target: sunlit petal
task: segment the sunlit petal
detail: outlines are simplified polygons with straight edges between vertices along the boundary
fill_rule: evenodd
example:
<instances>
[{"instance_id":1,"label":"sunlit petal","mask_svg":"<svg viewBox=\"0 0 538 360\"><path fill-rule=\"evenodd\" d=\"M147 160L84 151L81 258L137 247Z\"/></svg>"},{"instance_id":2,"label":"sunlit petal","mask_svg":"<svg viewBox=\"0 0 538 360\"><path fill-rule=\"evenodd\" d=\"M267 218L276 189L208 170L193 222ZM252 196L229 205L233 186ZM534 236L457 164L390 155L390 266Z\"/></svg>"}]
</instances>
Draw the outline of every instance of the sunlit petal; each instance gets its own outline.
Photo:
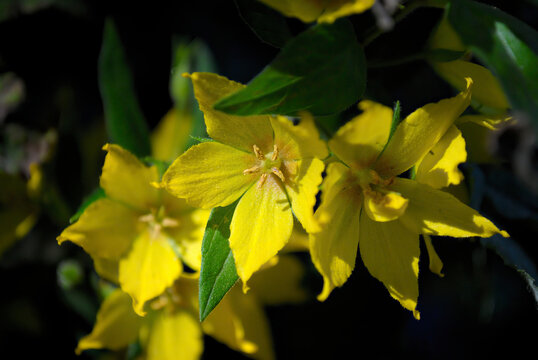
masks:
<instances>
[{"instance_id":1,"label":"sunlit petal","mask_svg":"<svg viewBox=\"0 0 538 360\"><path fill-rule=\"evenodd\" d=\"M192 313L181 310L170 313L166 311L161 312L154 321L148 340L147 351L147 360L174 360L178 359L193 360L198 360L203 352L203 336L201 327L198 320Z\"/></svg>"},{"instance_id":2,"label":"sunlit petal","mask_svg":"<svg viewBox=\"0 0 538 360\"><path fill-rule=\"evenodd\" d=\"M400 217L405 211L408 204L408 200L399 194L394 192L390 192L385 194L378 193L371 191L364 191L364 209L369 217L374 221L385 222L394 220Z\"/></svg>"},{"instance_id":3,"label":"sunlit petal","mask_svg":"<svg viewBox=\"0 0 538 360\"><path fill-rule=\"evenodd\" d=\"M361 207L361 200L360 189L355 185L347 181L346 175L348 171L346 167L340 163L333 163L328 166L327 176L322 188L322 200L320 206L316 211L315 216L321 227L321 231L310 234L310 249L313 263L324 279L323 289L318 299L322 301L326 299L334 288L344 284L354 269L359 238L359 218Z\"/></svg>"},{"instance_id":4,"label":"sunlit petal","mask_svg":"<svg viewBox=\"0 0 538 360\"><path fill-rule=\"evenodd\" d=\"M400 302L403 307L413 312L415 318L419 319L420 315L416 308L418 296L418 279L420 247L418 235L405 228L398 220L389 222L381 223L372 220L363 212L360 219L360 240L359 245L361 257L368 271L385 285L392 297Z\"/></svg>"},{"instance_id":5,"label":"sunlit petal","mask_svg":"<svg viewBox=\"0 0 538 360\"><path fill-rule=\"evenodd\" d=\"M158 170L154 167L147 167L131 153L117 145L111 144L107 144L102 148L108 152L105 159L100 180L100 185L105 191L108 197L121 202L132 206L137 209L142 210L147 209L155 205L158 201L158 190L150 184L159 180Z\"/></svg>"},{"instance_id":6,"label":"sunlit petal","mask_svg":"<svg viewBox=\"0 0 538 360\"><path fill-rule=\"evenodd\" d=\"M226 145L215 142L206 142L194 146L175 160L163 176L163 183L166 189L175 196L186 199L193 206L209 209L218 206L226 206L238 199L259 176L259 174L244 174L243 171L255 165L256 157Z\"/></svg>"},{"instance_id":7,"label":"sunlit petal","mask_svg":"<svg viewBox=\"0 0 538 360\"><path fill-rule=\"evenodd\" d=\"M298 174L285 182L285 187L291 203L293 212L303 226L308 231L314 231L318 226L313 217L313 211L316 200L316 195L319 191L318 188L322 181L322 174L324 167L324 163L317 158L301 160L296 162L298 167Z\"/></svg>"},{"instance_id":8,"label":"sunlit petal","mask_svg":"<svg viewBox=\"0 0 538 360\"><path fill-rule=\"evenodd\" d=\"M444 274L442 274L442 270L443 264L433 246L431 237L428 235L423 235L424 241L427 249L429 260L429 270L443 278Z\"/></svg>"},{"instance_id":9,"label":"sunlit petal","mask_svg":"<svg viewBox=\"0 0 538 360\"><path fill-rule=\"evenodd\" d=\"M293 217L288 199L279 179L270 174L266 180L251 187L240 200L234 213L231 223L230 247L233 253L238 274L243 281L244 291L248 288L246 283L253 273L278 252L289 240L293 226Z\"/></svg>"},{"instance_id":10,"label":"sunlit petal","mask_svg":"<svg viewBox=\"0 0 538 360\"><path fill-rule=\"evenodd\" d=\"M365 100L360 103L359 107L363 112L341 127L329 142L330 149L343 161L348 165L357 168L363 168L368 166L374 162L385 145L389 136L392 121L393 113L392 109L383 105L370 101Z\"/></svg>"},{"instance_id":11,"label":"sunlit petal","mask_svg":"<svg viewBox=\"0 0 538 360\"><path fill-rule=\"evenodd\" d=\"M126 252L137 235L137 225L139 213L119 203L109 199L104 198L96 201L88 206L78 220L78 221L66 228L57 239L60 244L68 240L75 243L80 246L93 257L111 259L117 259Z\"/></svg>"},{"instance_id":12,"label":"sunlit petal","mask_svg":"<svg viewBox=\"0 0 538 360\"><path fill-rule=\"evenodd\" d=\"M405 213L400 217L400 221L406 225L412 232L430 235L434 235L458 237L468 237L472 236L489 237L497 233L507 237L507 233L498 229L491 221L480 215L477 211L462 203L452 195L443 191L434 189L427 185L421 184L415 181L401 178L397 178L391 188L409 199L409 204Z\"/></svg>"},{"instance_id":13,"label":"sunlit petal","mask_svg":"<svg viewBox=\"0 0 538 360\"><path fill-rule=\"evenodd\" d=\"M128 255L120 260L119 271L119 279L121 288L133 297L133 308L141 316L145 315L144 305L149 300L163 293L165 289L171 286L180 275L182 270L181 263L165 237L161 235L155 237L148 231L143 231L135 241L131 250Z\"/></svg>"},{"instance_id":14,"label":"sunlit petal","mask_svg":"<svg viewBox=\"0 0 538 360\"><path fill-rule=\"evenodd\" d=\"M271 122L274 132L274 142L278 149L281 157L289 160L293 160L316 157L322 159L328 156L327 146L324 141L319 138L319 133L314 122L312 115L306 112L302 112L300 121L298 125L293 125L293 122L287 118L282 116L272 117Z\"/></svg>"},{"instance_id":15,"label":"sunlit petal","mask_svg":"<svg viewBox=\"0 0 538 360\"><path fill-rule=\"evenodd\" d=\"M435 188L442 188L451 185L457 185L462 181L463 175L457 166L466 161L467 155L465 148L465 141L460 131L453 125L452 125L440 140L424 157L416 166L416 173L415 180L421 183L427 184Z\"/></svg>"},{"instance_id":16,"label":"sunlit petal","mask_svg":"<svg viewBox=\"0 0 538 360\"><path fill-rule=\"evenodd\" d=\"M96 322L91 333L80 339L75 353L79 354L83 351L89 349L105 349L117 350L126 347L129 343L134 342L137 338L139 330L143 320L140 316L136 315L132 308L130 296L119 289L117 289L108 296L103 302L97 314Z\"/></svg>"},{"instance_id":17,"label":"sunlit petal","mask_svg":"<svg viewBox=\"0 0 538 360\"><path fill-rule=\"evenodd\" d=\"M410 168L423 158L441 138L452 124L469 105L471 97L471 87L473 83L471 79L467 79L467 87L463 92L452 98L442 100L436 103L427 104L423 107L418 109L411 114L399 124L385 150L376 163L374 169L383 176L391 176L398 175Z\"/></svg>"},{"instance_id":18,"label":"sunlit petal","mask_svg":"<svg viewBox=\"0 0 538 360\"><path fill-rule=\"evenodd\" d=\"M246 86L230 80L225 77L210 73L193 73L190 77L193 84L195 96L204 115L207 131L211 138L223 143L243 150L251 153L253 145L257 145L264 153L271 151L273 142L273 131L269 120L270 116L265 115L261 116L235 116L213 109L213 105L219 100L245 87Z\"/></svg>"}]
</instances>

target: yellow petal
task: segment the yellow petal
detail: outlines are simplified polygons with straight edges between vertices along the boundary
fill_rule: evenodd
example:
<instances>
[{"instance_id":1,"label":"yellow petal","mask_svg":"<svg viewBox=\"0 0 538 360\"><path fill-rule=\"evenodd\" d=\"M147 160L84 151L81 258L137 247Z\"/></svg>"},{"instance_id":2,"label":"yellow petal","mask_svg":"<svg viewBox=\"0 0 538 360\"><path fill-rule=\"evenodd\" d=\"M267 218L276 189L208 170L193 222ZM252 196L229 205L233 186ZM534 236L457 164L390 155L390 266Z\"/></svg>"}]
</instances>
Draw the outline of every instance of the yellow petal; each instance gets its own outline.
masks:
<instances>
[{"instance_id":1,"label":"yellow petal","mask_svg":"<svg viewBox=\"0 0 538 360\"><path fill-rule=\"evenodd\" d=\"M244 174L243 171L254 166L256 162L255 153L248 154L226 145L215 142L206 142L194 146L175 160L163 176L163 184L168 191L175 196L186 199L193 206L207 209L219 206L226 206L238 199L259 176L259 174Z\"/></svg>"},{"instance_id":2,"label":"yellow petal","mask_svg":"<svg viewBox=\"0 0 538 360\"><path fill-rule=\"evenodd\" d=\"M294 223L292 233L288 242L282 251L285 253L294 252L298 252L309 251L309 235L298 221L296 217L294 217Z\"/></svg>"},{"instance_id":3,"label":"yellow petal","mask_svg":"<svg viewBox=\"0 0 538 360\"><path fill-rule=\"evenodd\" d=\"M103 147L107 152L100 180L100 184L110 198L130 205L139 210L146 210L158 203L158 190L150 184L159 180L158 170L154 167L147 167L132 154L118 145L108 144Z\"/></svg>"},{"instance_id":4,"label":"yellow petal","mask_svg":"<svg viewBox=\"0 0 538 360\"><path fill-rule=\"evenodd\" d=\"M321 15L325 7L324 2L313 1L309 0L259 0L263 3L271 7L280 12L284 15L288 17L295 17L306 23L313 22Z\"/></svg>"},{"instance_id":5,"label":"yellow petal","mask_svg":"<svg viewBox=\"0 0 538 360\"><path fill-rule=\"evenodd\" d=\"M443 191L434 189L427 185L421 184L415 181L401 178L397 178L390 189L400 192L404 196L409 199L409 204L405 213L400 217L400 221L406 225L412 232L430 235L434 235L458 237L468 237L472 236L489 237L497 233L507 237L507 233L498 229L493 223L481 215L475 210L457 200L454 196Z\"/></svg>"},{"instance_id":6,"label":"yellow petal","mask_svg":"<svg viewBox=\"0 0 538 360\"><path fill-rule=\"evenodd\" d=\"M371 8L375 2L375 0L350 0L344 1L329 2L325 10L322 15L318 18L318 22L332 23L338 18L350 15L361 13Z\"/></svg>"},{"instance_id":7,"label":"yellow petal","mask_svg":"<svg viewBox=\"0 0 538 360\"><path fill-rule=\"evenodd\" d=\"M433 49L446 49L456 51L465 51L466 48L446 17L443 18L438 25L429 41L430 47Z\"/></svg>"},{"instance_id":8,"label":"yellow petal","mask_svg":"<svg viewBox=\"0 0 538 360\"><path fill-rule=\"evenodd\" d=\"M361 257L370 274L382 282L394 299L398 300L403 307L413 312L416 319L420 317L419 313L416 309L418 294L418 283L419 259L420 251L418 234L412 232L405 228L398 220L389 222L381 223L372 220L363 212L360 218L360 240L359 245Z\"/></svg>"},{"instance_id":9,"label":"yellow petal","mask_svg":"<svg viewBox=\"0 0 538 360\"><path fill-rule=\"evenodd\" d=\"M172 108L163 118L156 127L151 136L152 156L158 160L167 161L172 161L184 151L189 140L189 135L191 132L193 125L192 115L187 112L181 112L174 108Z\"/></svg>"},{"instance_id":10,"label":"yellow petal","mask_svg":"<svg viewBox=\"0 0 538 360\"><path fill-rule=\"evenodd\" d=\"M246 86L218 75L210 73L193 73L190 77L193 84L195 96L204 115L208 134L215 140L248 152L252 152L253 145L256 145L265 153L272 151L273 133L269 120L270 116L265 115L261 116L235 116L213 109L213 105L220 99L237 91Z\"/></svg>"},{"instance_id":11,"label":"yellow petal","mask_svg":"<svg viewBox=\"0 0 538 360\"><path fill-rule=\"evenodd\" d=\"M87 208L76 222L68 227L59 235L57 239L60 244L68 240L75 243L80 246L93 257L109 259L118 259L130 248L132 241L137 237L137 226L139 213L115 201L106 198L102 198L94 202Z\"/></svg>"},{"instance_id":12,"label":"yellow petal","mask_svg":"<svg viewBox=\"0 0 538 360\"><path fill-rule=\"evenodd\" d=\"M242 279L244 291L248 289L246 284L251 275L278 252L289 240L293 226L293 217L289 202L279 179L270 174L260 187L260 182L250 188L240 200L235 210L231 223L230 247L233 253L238 275Z\"/></svg>"},{"instance_id":13,"label":"yellow petal","mask_svg":"<svg viewBox=\"0 0 538 360\"><path fill-rule=\"evenodd\" d=\"M332 23L337 19L345 16L363 12L369 9L376 0L351 0L329 1L303 0L259 0L288 17L295 17L306 23L316 21L321 22Z\"/></svg>"},{"instance_id":14,"label":"yellow petal","mask_svg":"<svg viewBox=\"0 0 538 360\"><path fill-rule=\"evenodd\" d=\"M199 360L203 351L203 335L199 322L193 314L186 311L178 310L180 311L169 313L166 311L162 311L155 320L150 332L147 348L147 360L174 360L178 359L187 360Z\"/></svg>"},{"instance_id":15,"label":"yellow petal","mask_svg":"<svg viewBox=\"0 0 538 360\"><path fill-rule=\"evenodd\" d=\"M310 234L310 248L312 260L317 269L323 277L324 281L323 290L317 298L321 301L325 300L333 289L344 284L354 269L359 238L359 218L361 206L360 188L347 180L348 169L340 163L331 163L328 168L327 175L322 190L322 201L315 215L321 227L321 231Z\"/></svg>"},{"instance_id":16,"label":"yellow petal","mask_svg":"<svg viewBox=\"0 0 538 360\"><path fill-rule=\"evenodd\" d=\"M232 349L240 351L255 359L274 359L270 329L268 320L261 306L253 294L243 294L238 286L234 286L207 318L202 325L205 333L222 342Z\"/></svg>"},{"instance_id":17,"label":"yellow petal","mask_svg":"<svg viewBox=\"0 0 538 360\"><path fill-rule=\"evenodd\" d=\"M457 166L466 161L467 155L465 148L465 141L460 131L453 125L452 125L440 140L424 157L416 166L416 181L426 184L438 189L448 186L452 184L457 185L463 180L463 175Z\"/></svg>"},{"instance_id":18,"label":"yellow petal","mask_svg":"<svg viewBox=\"0 0 538 360\"><path fill-rule=\"evenodd\" d=\"M319 138L319 133L314 122L312 115L304 111L301 115L301 119L298 125L293 125L293 122L287 118L282 116L272 117L271 122L274 132L274 144L278 146L279 156L284 159L291 160L316 157L320 159L325 159L328 155L327 146L324 141Z\"/></svg>"},{"instance_id":19,"label":"yellow petal","mask_svg":"<svg viewBox=\"0 0 538 360\"><path fill-rule=\"evenodd\" d=\"M497 130L504 125L506 125L516 121L512 117L506 114L496 116L476 115L464 115L457 119L456 124L458 126L462 124L470 123L474 123L490 130Z\"/></svg>"},{"instance_id":20,"label":"yellow petal","mask_svg":"<svg viewBox=\"0 0 538 360\"><path fill-rule=\"evenodd\" d=\"M201 245L210 210L198 209L194 208L187 204L185 200L177 198L164 191L162 201L165 208L167 217L177 222L177 226L172 226L165 228L164 233L167 236L176 244L178 252L183 262L189 266L193 270L199 271L201 266Z\"/></svg>"},{"instance_id":21,"label":"yellow petal","mask_svg":"<svg viewBox=\"0 0 538 360\"><path fill-rule=\"evenodd\" d=\"M318 226L313 217L313 211L316 200L316 195L319 191L318 188L322 181L322 174L324 167L324 163L317 158L301 160L296 162L298 166L298 175L286 180L285 184L286 190L290 200L293 212L303 226L308 231L314 231Z\"/></svg>"},{"instance_id":22,"label":"yellow petal","mask_svg":"<svg viewBox=\"0 0 538 360\"><path fill-rule=\"evenodd\" d=\"M119 284L119 260L112 260L101 258L97 258L93 257L94 265L95 270L100 277L115 284Z\"/></svg>"},{"instance_id":23,"label":"yellow petal","mask_svg":"<svg viewBox=\"0 0 538 360\"><path fill-rule=\"evenodd\" d=\"M250 281L251 291L264 305L276 305L288 303L299 303L305 301L307 297L305 290L301 285L305 271L302 263L295 257L290 254L285 256L279 256L279 260L275 266L265 269L254 274Z\"/></svg>"},{"instance_id":24,"label":"yellow petal","mask_svg":"<svg viewBox=\"0 0 538 360\"><path fill-rule=\"evenodd\" d=\"M400 217L405 212L409 200L394 192L390 192L386 194L383 194L371 191L364 191L364 208L367 214L372 220L380 222L385 222L394 220Z\"/></svg>"},{"instance_id":25,"label":"yellow petal","mask_svg":"<svg viewBox=\"0 0 538 360\"><path fill-rule=\"evenodd\" d=\"M466 82L465 78L469 77L473 79L474 83L473 88L472 101L473 107L478 110L482 111L481 107L484 106L492 111L499 113L504 113L510 106L497 78L486 68L480 65L464 60L457 60L448 62L431 62L432 66L437 73L446 81L458 90L463 91L466 87Z\"/></svg>"},{"instance_id":26,"label":"yellow petal","mask_svg":"<svg viewBox=\"0 0 538 360\"><path fill-rule=\"evenodd\" d=\"M427 249L429 260L429 270L443 278L444 274L442 274L442 270L443 264L433 246L431 238L429 235L423 235L424 241Z\"/></svg>"},{"instance_id":27,"label":"yellow petal","mask_svg":"<svg viewBox=\"0 0 538 360\"><path fill-rule=\"evenodd\" d=\"M83 351L89 349L104 349L117 350L126 347L129 343L133 342L137 339L139 330L142 324L143 318L136 315L132 308L130 296L119 289L117 289L108 296L103 302L97 314L96 322L91 333L80 339L75 353L79 354Z\"/></svg>"},{"instance_id":28,"label":"yellow petal","mask_svg":"<svg viewBox=\"0 0 538 360\"><path fill-rule=\"evenodd\" d=\"M170 244L164 236L160 235L155 237L148 231L143 231L135 241L132 248L127 257L121 259L119 266L119 279L122 290L128 293L133 299L133 307L136 313L142 316L145 316L144 306L147 301L161 294L167 288L171 286L180 275L182 270L182 266Z\"/></svg>"},{"instance_id":29,"label":"yellow petal","mask_svg":"<svg viewBox=\"0 0 538 360\"><path fill-rule=\"evenodd\" d=\"M428 104L423 107L418 109L411 114L399 124L385 150L375 165L375 169L383 176L391 176L398 175L410 168L423 158L428 152L441 138L453 123L468 106L471 98L471 87L473 83L471 79L467 79L467 86L465 90L452 98L442 100L436 103Z\"/></svg>"},{"instance_id":30,"label":"yellow petal","mask_svg":"<svg viewBox=\"0 0 538 360\"><path fill-rule=\"evenodd\" d=\"M358 105L363 112L341 127L329 142L330 149L345 163L349 166L356 168L362 168L367 167L374 162L385 145L388 139L392 122L393 112L391 108L382 105L371 101L363 101Z\"/></svg>"}]
</instances>

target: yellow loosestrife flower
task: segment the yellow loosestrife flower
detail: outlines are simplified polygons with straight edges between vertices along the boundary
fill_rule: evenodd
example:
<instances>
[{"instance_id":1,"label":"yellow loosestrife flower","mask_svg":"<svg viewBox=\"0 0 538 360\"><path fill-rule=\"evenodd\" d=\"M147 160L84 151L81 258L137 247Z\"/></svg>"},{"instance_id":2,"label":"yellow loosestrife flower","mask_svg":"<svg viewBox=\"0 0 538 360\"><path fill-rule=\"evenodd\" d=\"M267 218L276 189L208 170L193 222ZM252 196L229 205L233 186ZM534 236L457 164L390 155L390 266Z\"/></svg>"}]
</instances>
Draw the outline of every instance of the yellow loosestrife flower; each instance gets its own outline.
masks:
<instances>
[{"instance_id":1,"label":"yellow loosestrife flower","mask_svg":"<svg viewBox=\"0 0 538 360\"><path fill-rule=\"evenodd\" d=\"M488 237L496 233L508 236L487 219L449 194L417 181L396 177L418 163L425 167L421 171L435 173L430 183L436 186L459 181L461 177L454 170L454 163L461 161L459 134L451 127L453 123L469 104L471 94L470 89L472 82L468 79L466 89L455 97L427 105L415 111L399 124L388 144L392 115L392 109L369 101L360 102L360 106L364 112L339 129L329 143L329 147L342 162L331 163L328 167L327 176L322 187L322 201L315 215L321 226L321 230L312 232L310 236L310 244L312 260L324 279L324 287L318 299L325 300L334 287L343 285L353 270L358 246L363 262L370 273L384 284L393 298L419 318L417 309L418 286L419 234L459 237L481 236ZM457 148L448 151L448 161L443 157L437 159L438 144L444 142ZM440 272L439 262L435 258L436 254L432 251L429 258L433 258L433 271Z\"/></svg>"},{"instance_id":2,"label":"yellow loosestrife flower","mask_svg":"<svg viewBox=\"0 0 538 360\"><path fill-rule=\"evenodd\" d=\"M469 77L473 79L475 83L473 90L473 107L477 108L479 111L488 113L491 115L503 115L510 107L510 106L498 80L488 69L482 66L463 59L443 62L437 61L430 61L430 64L439 75L441 77L455 88L461 91L466 87L466 78ZM457 51L467 51L467 49L461 41L458 35L450 25L447 19L443 18L429 41L429 47L432 49L443 49Z\"/></svg>"},{"instance_id":3,"label":"yellow loosestrife flower","mask_svg":"<svg viewBox=\"0 0 538 360\"><path fill-rule=\"evenodd\" d=\"M324 165L321 159L328 155L325 143L320 139L312 118L305 115L297 127L287 117L259 116L242 117L229 115L213 109L213 103L245 86L211 73L195 73L190 76L193 83L195 95L204 114L208 134L215 140L195 145L175 160L163 177L163 186L175 196L186 199L191 205L207 209L219 206L227 206L240 198L231 222L230 246L233 253L238 274L243 282L244 291L248 289L246 284L251 275L286 245L293 230L293 213L307 230L313 229L317 226L313 219L313 208Z\"/></svg>"},{"instance_id":4,"label":"yellow loosestrife flower","mask_svg":"<svg viewBox=\"0 0 538 360\"><path fill-rule=\"evenodd\" d=\"M99 185L106 192L106 197L93 202L84 212L77 222L65 229L57 239L60 244L68 240L77 244L92 256L97 272L103 277L119 284L123 290L132 297L134 309L140 316L145 314L144 306L146 302L158 296L181 275L183 268L182 261L194 270L200 269L201 253L201 241L209 214L207 210L194 209L181 200L173 197L151 184L160 181L156 166L146 166L131 153L117 145L104 145L107 152Z\"/></svg>"},{"instance_id":5,"label":"yellow loosestrife flower","mask_svg":"<svg viewBox=\"0 0 538 360\"><path fill-rule=\"evenodd\" d=\"M104 300L98 312L96 322L91 333L80 340L76 350L78 354L87 349L104 349L119 350L139 339L143 350L142 358L149 360L160 360L177 359L194 360L200 358L203 350L203 334L209 335L233 349L241 352L255 359L274 359L269 323L262 308L262 304L295 303L305 300L306 294L298 287L304 271L299 261L289 255L277 259L266 269L257 273L252 280L252 291L248 294L243 294L237 286L230 291L201 325L198 319L198 281L197 274L183 275L165 292L150 303L148 315L144 317L138 316L133 310L129 295L118 289ZM285 278L285 282L275 282L274 278Z\"/></svg>"},{"instance_id":6,"label":"yellow loosestrife flower","mask_svg":"<svg viewBox=\"0 0 538 360\"><path fill-rule=\"evenodd\" d=\"M317 21L321 23L332 23L338 18L354 14L361 13L371 8L376 0L258 0L289 17L295 17L306 23Z\"/></svg>"}]
</instances>

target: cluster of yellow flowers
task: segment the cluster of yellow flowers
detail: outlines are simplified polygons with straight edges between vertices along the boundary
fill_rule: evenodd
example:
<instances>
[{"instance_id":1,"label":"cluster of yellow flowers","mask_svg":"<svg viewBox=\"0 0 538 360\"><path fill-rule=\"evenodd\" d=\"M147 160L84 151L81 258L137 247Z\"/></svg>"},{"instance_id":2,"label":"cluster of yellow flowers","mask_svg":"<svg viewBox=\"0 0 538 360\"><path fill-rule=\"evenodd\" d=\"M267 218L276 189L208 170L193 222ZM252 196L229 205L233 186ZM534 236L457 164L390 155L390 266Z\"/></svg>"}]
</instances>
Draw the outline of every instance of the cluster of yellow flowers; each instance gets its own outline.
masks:
<instances>
[{"instance_id":1,"label":"cluster of yellow flowers","mask_svg":"<svg viewBox=\"0 0 538 360\"><path fill-rule=\"evenodd\" d=\"M352 273L358 251L370 274L383 283L390 295L418 319L420 315L417 309L420 237L424 238L430 261L430 269L441 275L442 264L432 245L431 235L458 237L489 237L497 233L508 236L490 221L442 189L460 183L463 177L457 166L466 161L465 140L456 125L461 115L470 104L473 81L466 77L457 96L418 108L394 127L393 109L366 99L358 104L361 113L341 127L327 143L321 139L311 115L305 112L295 122L284 116L235 116L213 109L215 102L245 86L212 73L188 73L211 140L193 146L175 160L161 177L156 166L148 166L118 145L105 145L107 153L99 184L107 195L88 206L77 222L66 228L58 238L59 243L69 240L79 245L92 256L98 275L120 286L102 303L93 332L80 340L77 351L98 348L118 349L139 340L148 359L198 358L202 350L202 333L207 334L235 349L257 358L273 358L270 332L260 304L302 301L306 296L298 285L303 270L294 259L280 255L299 225L306 233L305 242L315 266L323 278L324 284L318 299L325 300L335 287L342 286ZM198 320L198 275L201 265L201 244L210 209L237 202L231 221L229 242L245 295L235 286L201 325ZM358 6L360 12L372 5L373 1L342 1L332 16ZM311 13L306 21L332 21ZM316 196L321 189L321 201L316 206ZM405 176L410 169L414 175Z\"/></svg>"}]
</instances>

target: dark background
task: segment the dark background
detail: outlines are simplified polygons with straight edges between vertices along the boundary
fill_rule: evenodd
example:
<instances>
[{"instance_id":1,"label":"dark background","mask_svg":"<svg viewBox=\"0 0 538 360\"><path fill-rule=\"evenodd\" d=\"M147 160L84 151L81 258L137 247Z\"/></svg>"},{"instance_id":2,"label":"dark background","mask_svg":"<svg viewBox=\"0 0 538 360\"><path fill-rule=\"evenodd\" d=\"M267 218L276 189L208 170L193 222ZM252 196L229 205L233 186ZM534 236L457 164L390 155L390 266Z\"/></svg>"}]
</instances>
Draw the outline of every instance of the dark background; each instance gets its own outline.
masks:
<instances>
[{"instance_id":1,"label":"dark background","mask_svg":"<svg viewBox=\"0 0 538 360\"><path fill-rule=\"evenodd\" d=\"M23 9L14 0L0 23L0 73L12 71L23 80L26 90L25 100L1 125L18 124L31 131L42 133L52 128L58 130L58 139L51 160L44 165L46 177L55 184L69 216L49 216L45 208L33 230L0 258L0 358L48 356L58 359L73 358L77 339L92 330L93 321L89 315L74 308L69 296L57 284L57 266L63 259L72 258L82 264L86 278L77 290L90 311L98 308L98 301L90 285L94 276L90 259L81 249L71 244L58 246L55 239L85 196L97 186L103 156L100 147L106 140L103 124L102 105L97 84L97 63L105 18L110 17L115 21L127 54L141 108L152 128L172 106L169 90L172 39L177 35L205 40L214 54L221 74L240 82L247 82L272 60L279 50L261 42L241 19L233 2L166 2L77 1L69 7L43 4L41 8ZM304 305L267 308L278 359L412 356L416 358L465 358L492 356L504 351L513 356L535 353L537 314L536 305L522 278L515 270L504 265L502 259L473 240L440 238L433 242L444 264L445 277L441 279L429 272L425 247L421 249L419 310L422 320L417 321L395 301L391 299L383 285L370 276L359 259L352 276L343 288L335 290L325 303L316 302L315 296L321 289L322 283L307 255L301 256L308 268L305 286L313 297ZM366 95L388 105L400 99L404 115L425 104L451 95L455 92L438 77L425 62L418 61L404 65L369 71ZM441 14L439 9L420 9L397 25L396 31L384 35L365 50L368 60L401 57L420 51ZM533 259L538 231L536 221L507 219L486 201L481 211L513 236ZM500 8L536 28L537 9L525 1L497 2ZM204 358L243 357L206 336ZM518 136L508 132L501 140L504 151L495 167L512 172L510 150ZM374 25L373 15L368 13L351 17L360 39L363 31ZM83 154L83 144L90 133L96 148L91 155ZM292 29L298 33L305 25L289 19ZM93 358L95 352L80 357Z\"/></svg>"}]
</instances>

